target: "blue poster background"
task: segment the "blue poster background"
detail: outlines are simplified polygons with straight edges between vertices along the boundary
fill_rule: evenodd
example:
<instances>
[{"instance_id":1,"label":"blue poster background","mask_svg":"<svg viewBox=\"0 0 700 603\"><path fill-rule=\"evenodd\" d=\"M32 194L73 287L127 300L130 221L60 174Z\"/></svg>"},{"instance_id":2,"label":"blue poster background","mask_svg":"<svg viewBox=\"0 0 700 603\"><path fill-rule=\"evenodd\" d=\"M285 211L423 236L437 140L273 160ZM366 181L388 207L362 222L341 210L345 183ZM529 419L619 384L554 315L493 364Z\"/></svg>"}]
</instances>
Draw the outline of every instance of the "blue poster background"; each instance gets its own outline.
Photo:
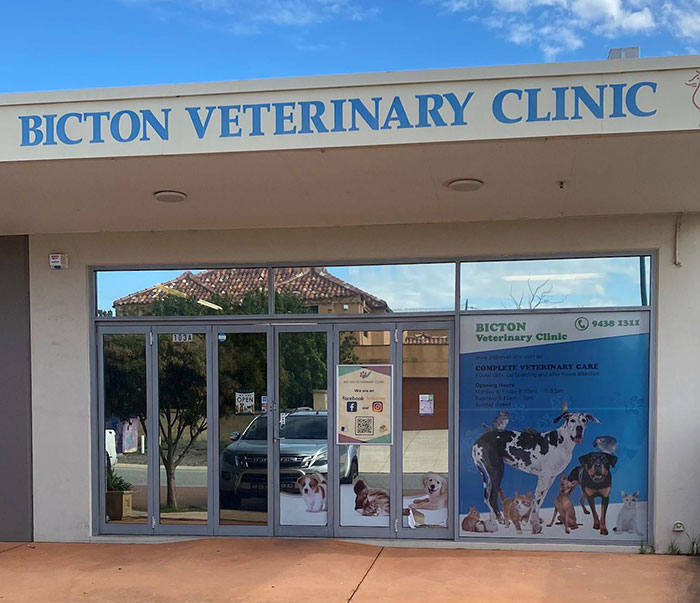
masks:
<instances>
[{"instance_id":1,"label":"blue poster background","mask_svg":"<svg viewBox=\"0 0 700 603\"><path fill-rule=\"evenodd\" d=\"M621 503L621 489L629 493L639 491L639 501L648 501L648 444L649 334L641 334L468 353L460 355L460 514L466 514L473 504L482 514L488 511L483 499L483 483L471 457L472 444L484 431L482 423L490 425L500 409L511 413L507 429L520 430L533 428L541 432L551 431L562 424L553 425L553 419L561 413L563 404L567 404L569 411L594 414L601 422L587 425L583 442L575 447L567 473L577 465L579 457L595 450L592 443L597 436L607 435L617 438L617 466L612 470L613 482L610 503ZM598 364L597 370L518 371L518 376L511 372L476 371L477 366L496 365L581 364ZM536 477L506 466L502 487L509 497L516 490L520 493L535 492ZM559 489L555 481L541 508L552 507Z\"/></svg>"}]
</instances>

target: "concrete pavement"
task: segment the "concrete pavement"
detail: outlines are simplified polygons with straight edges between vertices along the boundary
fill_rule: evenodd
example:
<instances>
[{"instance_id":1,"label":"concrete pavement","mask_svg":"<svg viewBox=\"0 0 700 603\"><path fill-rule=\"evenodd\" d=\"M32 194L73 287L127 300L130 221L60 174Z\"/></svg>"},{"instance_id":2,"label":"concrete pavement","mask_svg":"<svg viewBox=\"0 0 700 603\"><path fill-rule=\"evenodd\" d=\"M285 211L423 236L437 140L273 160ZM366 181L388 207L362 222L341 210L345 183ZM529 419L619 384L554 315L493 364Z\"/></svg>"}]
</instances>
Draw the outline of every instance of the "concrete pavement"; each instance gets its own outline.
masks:
<instances>
[{"instance_id":1,"label":"concrete pavement","mask_svg":"<svg viewBox=\"0 0 700 603\"><path fill-rule=\"evenodd\" d=\"M261 602L391 602L430 601L549 603L564 601L570 603L598 601L660 603L695 603L700 600L700 558L628 554L490 551L418 548L390 548L336 540L219 538L148 544L114 544L0 543L0 601L19 603L88 601L98 603L133 601L150 603Z\"/></svg>"}]
</instances>

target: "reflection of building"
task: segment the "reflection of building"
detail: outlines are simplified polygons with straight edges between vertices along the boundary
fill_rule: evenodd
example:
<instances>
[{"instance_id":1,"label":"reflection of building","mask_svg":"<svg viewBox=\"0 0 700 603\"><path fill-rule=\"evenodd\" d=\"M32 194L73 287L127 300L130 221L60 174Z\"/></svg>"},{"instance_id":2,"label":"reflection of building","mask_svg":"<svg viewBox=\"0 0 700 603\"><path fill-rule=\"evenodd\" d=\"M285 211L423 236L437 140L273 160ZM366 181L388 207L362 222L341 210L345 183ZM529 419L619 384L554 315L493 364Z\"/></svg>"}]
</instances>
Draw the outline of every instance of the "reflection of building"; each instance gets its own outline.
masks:
<instances>
[{"instance_id":1,"label":"reflection of building","mask_svg":"<svg viewBox=\"0 0 700 603\"><path fill-rule=\"evenodd\" d=\"M448 428L449 397L449 340L447 331L431 330L427 332L419 331L404 331L402 350L402 388L403 422L404 428L408 430L417 429L427 430ZM392 334L388 331L354 332L358 344L353 346L353 351L359 364L384 364L389 362L390 338ZM420 417L418 411L418 402L420 394L434 394L434 415Z\"/></svg>"},{"instance_id":2,"label":"reflection of building","mask_svg":"<svg viewBox=\"0 0 700 603\"><path fill-rule=\"evenodd\" d=\"M131 315L142 315L155 301L163 299L170 295L192 298L202 305L216 309L214 301L218 298L225 298L240 304L246 294L267 291L268 283L268 273L266 268L225 268L202 271L198 273L187 271L172 280L123 297L114 302L116 316ZM275 269L275 289L277 294L295 294L312 313L325 314L349 314L382 313L391 311L386 302L332 275L323 267L305 268L290 267Z\"/></svg>"}]
</instances>

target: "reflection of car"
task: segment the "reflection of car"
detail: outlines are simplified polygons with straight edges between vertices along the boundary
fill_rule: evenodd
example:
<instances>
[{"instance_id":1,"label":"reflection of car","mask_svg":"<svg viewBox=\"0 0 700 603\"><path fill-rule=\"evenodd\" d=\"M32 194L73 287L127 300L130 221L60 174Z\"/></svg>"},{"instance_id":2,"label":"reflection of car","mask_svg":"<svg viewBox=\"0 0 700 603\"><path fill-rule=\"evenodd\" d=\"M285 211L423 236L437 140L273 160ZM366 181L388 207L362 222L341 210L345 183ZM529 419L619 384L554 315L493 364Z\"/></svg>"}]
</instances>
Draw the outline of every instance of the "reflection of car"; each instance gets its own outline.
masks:
<instances>
[{"instance_id":1,"label":"reflection of car","mask_svg":"<svg viewBox=\"0 0 700 603\"><path fill-rule=\"evenodd\" d=\"M222 506L232 508L242 497L265 497L267 493L267 415L259 415L250 423L242 434L231 433L232 442L220 454L220 487ZM296 481L302 474L319 472L327 476L328 470L327 423L327 411L315 411L303 409L286 415L280 427L280 485L283 492L298 493ZM342 483L350 483L357 477L359 449L356 445L340 446L340 477Z\"/></svg>"}]
</instances>

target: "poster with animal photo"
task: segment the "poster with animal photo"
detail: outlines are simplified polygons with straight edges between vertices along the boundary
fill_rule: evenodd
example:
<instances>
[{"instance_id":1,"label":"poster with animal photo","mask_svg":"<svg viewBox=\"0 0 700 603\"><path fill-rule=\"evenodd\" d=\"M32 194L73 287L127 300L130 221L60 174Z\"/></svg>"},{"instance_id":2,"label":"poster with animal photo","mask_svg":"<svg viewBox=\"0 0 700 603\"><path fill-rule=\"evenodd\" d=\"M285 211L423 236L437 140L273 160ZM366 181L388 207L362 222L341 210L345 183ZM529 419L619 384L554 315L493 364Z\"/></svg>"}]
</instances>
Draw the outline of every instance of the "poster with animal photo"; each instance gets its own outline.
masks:
<instances>
[{"instance_id":1,"label":"poster with animal photo","mask_svg":"<svg viewBox=\"0 0 700 603\"><path fill-rule=\"evenodd\" d=\"M649 351L649 313L642 311L623 312L545 313L464 316L461 320L460 379L460 468L459 523L461 536L531 538L638 543L647 539L648 511Z\"/></svg>"}]
</instances>

